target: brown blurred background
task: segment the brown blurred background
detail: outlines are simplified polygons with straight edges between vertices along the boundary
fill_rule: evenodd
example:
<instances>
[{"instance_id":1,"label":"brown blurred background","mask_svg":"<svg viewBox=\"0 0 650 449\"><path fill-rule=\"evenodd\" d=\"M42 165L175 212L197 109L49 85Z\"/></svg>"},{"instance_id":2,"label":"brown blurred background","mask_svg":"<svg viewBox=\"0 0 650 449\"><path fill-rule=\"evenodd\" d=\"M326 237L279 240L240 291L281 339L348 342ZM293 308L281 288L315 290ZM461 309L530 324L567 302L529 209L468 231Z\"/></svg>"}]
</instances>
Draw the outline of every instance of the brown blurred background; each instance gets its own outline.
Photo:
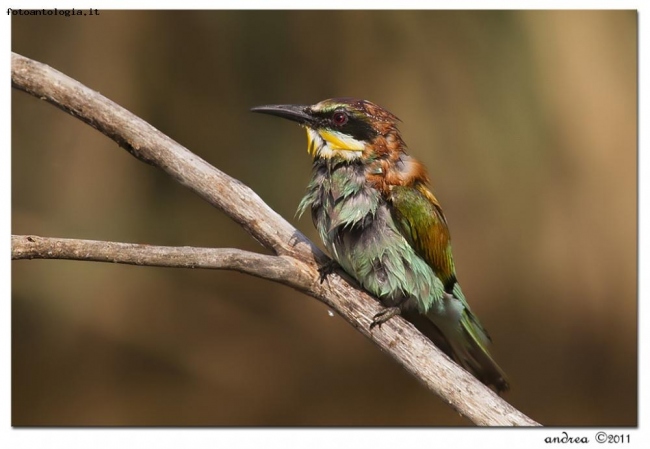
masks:
<instances>
[{"instance_id":1,"label":"brown blurred background","mask_svg":"<svg viewBox=\"0 0 650 449\"><path fill-rule=\"evenodd\" d=\"M249 113L249 107L267 103L313 103L335 95L371 99L398 115L411 153L426 162L451 227L459 277L472 307L493 336L493 354L511 378L512 390L504 398L533 418L547 425L637 425L637 261L636 254L637 14L633 11L495 12L414 11L294 11L101 12L95 17L13 17L12 50L52 66L132 111L215 166L250 186L273 208L317 242L310 218L293 218L311 171L304 132L290 123ZM65 261L18 261L13 263L12 340L12 405L14 425L465 425L469 424L339 317L330 317L325 305L285 287L231 272L137 267ZM157 244L263 249L224 215L158 170L139 162L94 129L34 97L15 91L12 98L12 167L13 233Z\"/></svg>"}]
</instances>

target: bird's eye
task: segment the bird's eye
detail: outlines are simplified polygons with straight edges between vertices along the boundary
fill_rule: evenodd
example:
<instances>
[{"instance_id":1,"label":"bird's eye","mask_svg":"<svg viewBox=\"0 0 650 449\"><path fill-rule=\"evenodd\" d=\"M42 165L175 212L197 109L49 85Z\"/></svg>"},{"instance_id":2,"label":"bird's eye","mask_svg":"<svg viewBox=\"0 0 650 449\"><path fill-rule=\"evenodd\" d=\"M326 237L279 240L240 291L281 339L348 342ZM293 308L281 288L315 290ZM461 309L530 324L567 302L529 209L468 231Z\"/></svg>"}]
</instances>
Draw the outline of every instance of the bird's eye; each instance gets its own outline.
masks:
<instances>
[{"instance_id":1,"label":"bird's eye","mask_svg":"<svg viewBox=\"0 0 650 449\"><path fill-rule=\"evenodd\" d=\"M332 121L335 125L340 126L344 125L348 121L348 117L346 113L341 111L336 111L332 116Z\"/></svg>"}]
</instances>

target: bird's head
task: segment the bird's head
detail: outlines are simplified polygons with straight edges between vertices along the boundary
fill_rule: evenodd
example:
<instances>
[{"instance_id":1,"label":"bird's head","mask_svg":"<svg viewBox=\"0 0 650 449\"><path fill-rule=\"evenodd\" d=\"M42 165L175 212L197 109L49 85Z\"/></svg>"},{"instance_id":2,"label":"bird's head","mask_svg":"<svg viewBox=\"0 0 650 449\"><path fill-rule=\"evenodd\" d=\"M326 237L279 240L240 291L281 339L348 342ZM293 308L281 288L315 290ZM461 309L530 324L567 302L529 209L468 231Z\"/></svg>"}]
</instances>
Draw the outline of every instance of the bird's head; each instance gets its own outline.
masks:
<instances>
[{"instance_id":1,"label":"bird's head","mask_svg":"<svg viewBox=\"0 0 650 449\"><path fill-rule=\"evenodd\" d=\"M252 108L251 111L274 115L294 121L306 128L308 137L308 152L316 158L333 158L351 160L381 157L392 152L402 152L405 147L396 125L399 120L394 114L369 101L350 98L335 98L322 101L314 105L268 105Z\"/></svg>"}]
</instances>

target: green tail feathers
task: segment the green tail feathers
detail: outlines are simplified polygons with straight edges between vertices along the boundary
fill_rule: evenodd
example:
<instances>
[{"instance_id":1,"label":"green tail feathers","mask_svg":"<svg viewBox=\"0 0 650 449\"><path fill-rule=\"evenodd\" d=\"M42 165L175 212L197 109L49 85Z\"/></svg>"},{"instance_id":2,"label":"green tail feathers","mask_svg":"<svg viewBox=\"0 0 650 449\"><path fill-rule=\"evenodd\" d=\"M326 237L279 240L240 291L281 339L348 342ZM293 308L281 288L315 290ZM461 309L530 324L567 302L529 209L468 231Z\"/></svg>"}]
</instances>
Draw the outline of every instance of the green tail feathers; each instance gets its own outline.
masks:
<instances>
[{"instance_id":1,"label":"green tail feathers","mask_svg":"<svg viewBox=\"0 0 650 449\"><path fill-rule=\"evenodd\" d=\"M421 319L413 324L439 347L465 369L471 373L487 386L492 385L499 392L509 390L509 384L505 374L492 358L487 348L490 343L490 338L477 319L467 307L460 311L455 320L450 320L448 315L442 315L430 310L425 316L433 326L424 324Z\"/></svg>"},{"instance_id":2,"label":"green tail feathers","mask_svg":"<svg viewBox=\"0 0 650 449\"><path fill-rule=\"evenodd\" d=\"M474 374L479 380L488 385L494 385L498 392L505 391L509 389L509 384L505 374L492 358L488 351L487 346L490 341L489 337L476 318L469 310L465 310L460 321L460 338L456 340L455 336L449 336L454 352L455 356L463 367Z\"/></svg>"},{"instance_id":3,"label":"green tail feathers","mask_svg":"<svg viewBox=\"0 0 650 449\"><path fill-rule=\"evenodd\" d=\"M503 371L492 358L487 349L491 342L490 338L478 319L471 311L460 286L457 282L452 293L444 293L438 307L434 306L425 313L415 310L402 312L403 316L412 323L427 337L451 358L486 385L492 386L499 392L505 391L509 389L507 377Z\"/></svg>"}]
</instances>

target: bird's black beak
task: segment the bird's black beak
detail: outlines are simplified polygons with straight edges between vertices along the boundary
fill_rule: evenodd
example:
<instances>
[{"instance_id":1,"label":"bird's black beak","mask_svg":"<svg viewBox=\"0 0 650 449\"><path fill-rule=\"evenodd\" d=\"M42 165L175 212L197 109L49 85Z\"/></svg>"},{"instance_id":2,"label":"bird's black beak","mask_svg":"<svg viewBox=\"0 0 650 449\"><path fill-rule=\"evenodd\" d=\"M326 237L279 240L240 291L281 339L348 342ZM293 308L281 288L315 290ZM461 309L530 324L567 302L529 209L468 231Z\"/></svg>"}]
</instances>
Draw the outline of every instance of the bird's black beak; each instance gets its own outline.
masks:
<instances>
[{"instance_id":1,"label":"bird's black beak","mask_svg":"<svg viewBox=\"0 0 650 449\"><path fill-rule=\"evenodd\" d=\"M309 107L305 105L265 105L251 108L251 111L273 115L291 120L299 123L303 125L308 125L314 123L314 118L308 113Z\"/></svg>"}]
</instances>

